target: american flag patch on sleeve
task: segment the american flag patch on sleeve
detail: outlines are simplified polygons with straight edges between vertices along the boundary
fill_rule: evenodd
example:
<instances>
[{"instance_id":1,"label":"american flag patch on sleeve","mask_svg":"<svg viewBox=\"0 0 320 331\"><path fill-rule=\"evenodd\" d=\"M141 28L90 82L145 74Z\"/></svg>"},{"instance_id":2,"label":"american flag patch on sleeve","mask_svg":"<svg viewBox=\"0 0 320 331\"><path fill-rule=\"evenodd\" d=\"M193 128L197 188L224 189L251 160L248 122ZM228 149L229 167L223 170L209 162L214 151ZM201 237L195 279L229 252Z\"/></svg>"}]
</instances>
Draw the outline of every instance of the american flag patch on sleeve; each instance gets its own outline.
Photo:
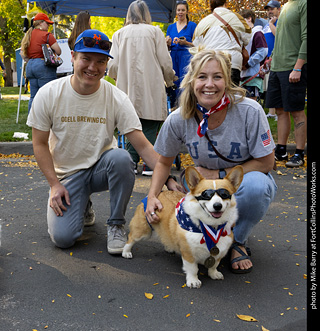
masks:
<instances>
[{"instance_id":1,"label":"american flag patch on sleeve","mask_svg":"<svg viewBox=\"0 0 320 331\"><path fill-rule=\"evenodd\" d=\"M271 143L271 139L270 130L268 130L268 131L262 134L261 137L262 142L264 147L266 147L270 145Z\"/></svg>"}]
</instances>

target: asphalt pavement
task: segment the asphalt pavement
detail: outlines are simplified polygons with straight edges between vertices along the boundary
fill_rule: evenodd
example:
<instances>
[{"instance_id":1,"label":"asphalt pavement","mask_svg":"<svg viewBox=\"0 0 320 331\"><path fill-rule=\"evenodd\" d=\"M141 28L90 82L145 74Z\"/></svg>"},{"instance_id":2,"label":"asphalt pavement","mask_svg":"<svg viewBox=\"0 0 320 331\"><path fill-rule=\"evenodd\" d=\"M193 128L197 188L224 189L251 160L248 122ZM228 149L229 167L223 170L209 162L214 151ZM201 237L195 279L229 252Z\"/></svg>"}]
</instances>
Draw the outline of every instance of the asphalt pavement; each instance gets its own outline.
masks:
<instances>
[{"instance_id":1,"label":"asphalt pavement","mask_svg":"<svg viewBox=\"0 0 320 331\"><path fill-rule=\"evenodd\" d=\"M180 330L253 331L258 330L281 331L306 331L307 300L306 259L306 195L307 191L306 168L289 169L282 166L273 174L278 186L278 193L267 214L254 229L249 240L254 267L251 273L244 275L230 273L228 259L224 259L219 267L225 278L222 282L209 279L205 267L200 267L202 285L201 289L190 289L184 286L185 278L181 268L182 264L179 256L167 253L156 239L136 244L133 249L134 258L130 260L108 254L106 250L106 221L110 212L108 192L92 195L93 207L96 214L96 222L94 226L86 228L83 237L70 249L59 249L53 245L47 233L46 212L48 185L40 170L36 166L35 160L31 158L0 158L0 223L2 228L0 254L0 329L5 331L52 330L58 331L71 330L89 331L110 330ZM127 211L127 224L141 200L147 194L151 179L137 174L135 187ZM251 315L256 321L242 321L237 315ZM145 293L153 293L153 300L146 298ZM23 154L33 154L23 150L20 144L19 152ZM6 152L2 143L0 153ZM173 166L172 172L177 173Z\"/></svg>"}]
</instances>

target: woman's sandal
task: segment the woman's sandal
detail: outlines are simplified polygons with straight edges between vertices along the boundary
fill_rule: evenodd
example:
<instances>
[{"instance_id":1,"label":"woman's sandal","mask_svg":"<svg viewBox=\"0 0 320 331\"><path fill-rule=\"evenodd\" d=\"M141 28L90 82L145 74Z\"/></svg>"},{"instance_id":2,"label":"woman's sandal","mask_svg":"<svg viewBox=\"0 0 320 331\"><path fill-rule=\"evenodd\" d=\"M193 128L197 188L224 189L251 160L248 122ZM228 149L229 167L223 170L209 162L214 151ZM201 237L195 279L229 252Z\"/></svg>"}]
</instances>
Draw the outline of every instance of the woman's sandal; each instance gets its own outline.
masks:
<instances>
[{"instance_id":1,"label":"woman's sandal","mask_svg":"<svg viewBox=\"0 0 320 331\"><path fill-rule=\"evenodd\" d=\"M239 261L247 259L250 260L251 252L250 248L246 247L244 245L237 242L235 242L231 245L231 249L235 249L237 252L241 254L242 255L231 260L230 264L230 268L233 273L238 274L242 274L249 273L251 272L253 267L251 267L248 269L239 269L241 268L236 269L232 268L232 264ZM247 254L247 256L241 249L237 246L243 246L245 247Z\"/></svg>"}]
</instances>

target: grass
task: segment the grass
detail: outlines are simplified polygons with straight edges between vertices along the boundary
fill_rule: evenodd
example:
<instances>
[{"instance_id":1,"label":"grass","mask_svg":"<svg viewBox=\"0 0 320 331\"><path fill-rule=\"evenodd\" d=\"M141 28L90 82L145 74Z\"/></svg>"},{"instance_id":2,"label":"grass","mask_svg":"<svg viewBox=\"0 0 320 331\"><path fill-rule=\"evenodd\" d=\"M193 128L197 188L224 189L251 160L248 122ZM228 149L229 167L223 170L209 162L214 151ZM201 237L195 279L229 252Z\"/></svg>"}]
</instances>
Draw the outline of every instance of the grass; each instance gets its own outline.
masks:
<instances>
[{"instance_id":1,"label":"grass","mask_svg":"<svg viewBox=\"0 0 320 331\"><path fill-rule=\"evenodd\" d=\"M23 141L23 139L13 138L14 132L23 132L29 134L29 141L33 140L32 139L32 129L25 124L27 120L28 110L28 101L21 100L20 107L19 118L18 125L16 122L18 102L19 87L1 87L1 93L3 97L0 101L0 142ZM269 123L274 140L277 142L277 122L272 119L269 119ZM289 142L294 144L294 137L293 130L294 126L292 116L291 119L291 132L289 138ZM307 106L306 104L305 112L307 113Z\"/></svg>"},{"instance_id":2,"label":"grass","mask_svg":"<svg viewBox=\"0 0 320 331\"><path fill-rule=\"evenodd\" d=\"M23 132L29 134L29 140L32 141L32 129L25 124L27 120L28 110L28 101L21 100L20 104L19 119L17 124L16 121L18 105L19 87L1 87L2 98L0 101L0 142L24 141L24 139L17 138L13 138L14 132Z\"/></svg>"}]
</instances>

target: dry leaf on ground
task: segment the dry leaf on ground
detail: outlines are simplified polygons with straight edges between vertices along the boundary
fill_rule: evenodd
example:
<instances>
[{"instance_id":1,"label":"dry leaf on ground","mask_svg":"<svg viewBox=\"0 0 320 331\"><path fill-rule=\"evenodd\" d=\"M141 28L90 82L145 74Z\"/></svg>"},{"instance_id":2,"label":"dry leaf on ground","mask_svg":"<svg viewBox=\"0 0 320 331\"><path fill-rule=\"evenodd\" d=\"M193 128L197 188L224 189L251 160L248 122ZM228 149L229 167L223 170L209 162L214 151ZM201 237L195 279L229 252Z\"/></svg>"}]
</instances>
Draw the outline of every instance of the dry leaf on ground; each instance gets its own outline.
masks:
<instances>
[{"instance_id":1,"label":"dry leaf on ground","mask_svg":"<svg viewBox=\"0 0 320 331\"><path fill-rule=\"evenodd\" d=\"M240 315L236 314L236 316L240 319L244 321L254 322L258 322L257 321L254 317L247 315Z\"/></svg>"}]
</instances>

